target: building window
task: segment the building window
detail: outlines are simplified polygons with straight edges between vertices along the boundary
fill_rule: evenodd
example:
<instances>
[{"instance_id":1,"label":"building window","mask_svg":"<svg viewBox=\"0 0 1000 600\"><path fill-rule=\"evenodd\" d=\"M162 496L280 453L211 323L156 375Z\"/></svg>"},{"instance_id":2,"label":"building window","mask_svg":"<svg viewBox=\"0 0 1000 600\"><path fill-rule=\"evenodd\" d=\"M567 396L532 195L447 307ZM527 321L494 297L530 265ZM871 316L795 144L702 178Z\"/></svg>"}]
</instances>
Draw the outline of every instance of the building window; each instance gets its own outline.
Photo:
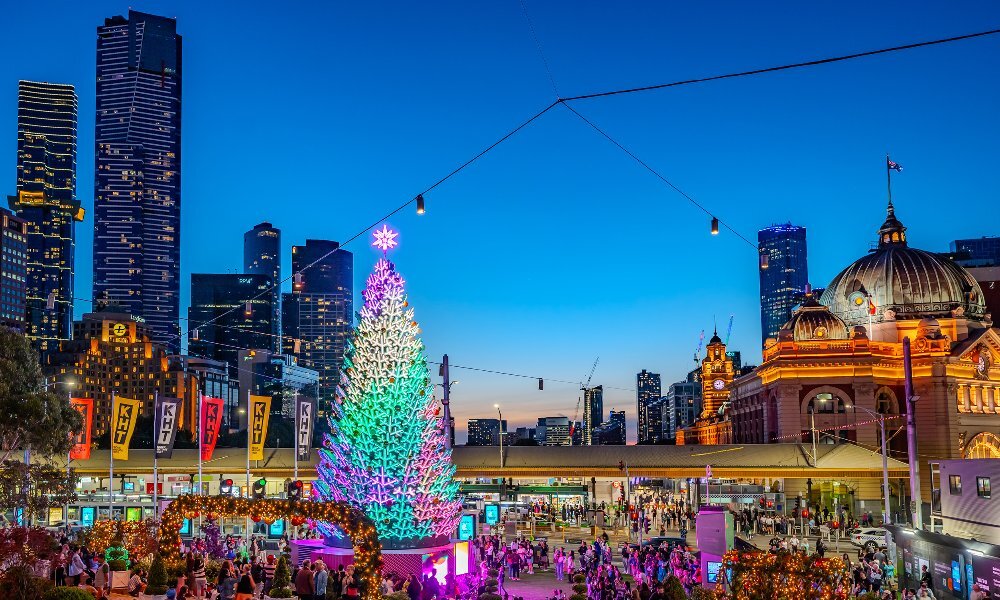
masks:
<instances>
[{"instance_id":1,"label":"building window","mask_svg":"<svg viewBox=\"0 0 1000 600\"><path fill-rule=\"evenodd\" d=\"M949 487L951 495L962 495L962 481L960 475L949 475Z\"/></svg>"},{"instance_id":2,"label":"building window","mask_svg":"<svg viewBox=\"0 0 1000 600\"><path fill-rule=\"evenodd\" d=\"M977 489L977 495L982 498L990 498L991 488L990 481L990 477L976 477Z\"/></svg>"}]
</instances>

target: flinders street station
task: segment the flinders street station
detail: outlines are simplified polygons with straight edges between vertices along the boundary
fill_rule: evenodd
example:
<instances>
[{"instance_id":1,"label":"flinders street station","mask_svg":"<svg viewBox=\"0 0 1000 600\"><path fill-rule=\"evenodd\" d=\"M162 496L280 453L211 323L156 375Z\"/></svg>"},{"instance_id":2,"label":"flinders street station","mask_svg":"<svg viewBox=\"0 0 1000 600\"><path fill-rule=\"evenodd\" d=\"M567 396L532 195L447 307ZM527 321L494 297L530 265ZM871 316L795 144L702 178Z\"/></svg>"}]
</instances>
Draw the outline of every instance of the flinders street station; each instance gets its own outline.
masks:
<instances>
[{"instance_id":1,"label":"flinders street station","mask_svg":"<svg viewBox=\"0 0 1000 600\"><path fill-rule=\"evenodd\" d=\"M942 255L908 246L906 230L890 201L885 220L877 230L878 247L846 266L818 296L810 293L775 337L766 341L761 365L748 374L736 376L719 336L713 337L702 365L703 411L696 425L679 433L678 444L810 443L839 445L850 442L879 452L881 425L884 421L889 453L904 460L906 455L904 343L910 343L918 462L956 458L1000 458L1000 329L996 328L982 288L969 271Z\"/></svg>"}]
</instances>

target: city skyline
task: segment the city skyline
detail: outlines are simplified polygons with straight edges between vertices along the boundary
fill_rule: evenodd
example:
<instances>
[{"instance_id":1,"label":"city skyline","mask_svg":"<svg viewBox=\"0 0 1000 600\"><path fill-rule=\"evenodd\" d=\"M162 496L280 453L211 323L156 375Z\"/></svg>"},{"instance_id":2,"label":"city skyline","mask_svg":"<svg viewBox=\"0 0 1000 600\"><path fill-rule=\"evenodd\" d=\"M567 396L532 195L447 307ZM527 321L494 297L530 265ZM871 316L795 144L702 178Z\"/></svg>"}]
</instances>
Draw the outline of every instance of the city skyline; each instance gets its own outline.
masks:
<instances>
[{"instance_id":1,"label":"city skyline","mask_svg":"<svg viewBox=\"0 0 1000 600\"><path fill-rule=\"evenodd\" d=\"M736 314L732 344L752 364L760 359L756 255L727 231L710 238L706 219L560 110L427 198L427 214L394 216L404 242L394 258L406 278L431 362L447 351L456 364L546 377L545 391L516 379L455 369L452 409L458 423L489 415L498 402L512 425L531 425L539 415L573 414L579 386L554 382L583 380L592 355L603 355L592 384L605 386L605 406L631 406L635 371L643 366L678 382L689 369L699 330L710 329L712 317ZM584 105L581 109L745 234L787 219L809 228L812 284L820 288L872 241L870 223L883 210L885 146L907 169L894 182L897 211L913 231L917 247L945 252L950 240L995 235L990 223L941 219L934 209L953 198L987 206L998 176L967 170L969 157L991 164L999 155L986 141L997 136L998 123L987 107L997 99L996 85L968 74L996 62L995 41L984 40L804 72ZM265 81L279 63L235 38L247 27L263 27L262 16L247 15L228 27L218 13L144 2L142 11L175 16L186 43L185 131L208 130L186 139L180 311L187 309L189 275L241 269L239 234L265 219L284 231L283 259L306 238L344 240L491 141L552 93L517 7L460 13L435 25L436 16L404 8L378 30L377 37L394 38L409 17L424 28L419 45L401 35L386 52L423 45L398 66L385 67L386 54L357 56L358 65L334 67L339 89L357 84L401 86L406 68L446 56L455 36L479 36L496 27L468 53L488 65L511 64L475 75L475 100L467 105L447 68L429 73L432 83L395 116L385 117L387 99L359 107L357 98L381 95L368 88L334 102L347 122L321 131L337 162L327 194L293 195L298 205L274 201L275 189L287 195L287 148L298 140L304 154L321 150L263 123L259 145L240 132L258 111L274 111L281 97L270 90L223 115L212 103L232 97L236 74L212 73L211 65L223 43L240 49ZM811 6L769 27L771 47L750 46L736 56L698 50L729 34L746 43L733 22L710 34L700 25L685 33L669 23L703 22L696 7L676 16L645 6L646 15L608 15L588 6L567 24L558 20L559 8L529 5L561 90L583 91L761 66L978 30L1000 17L996 7L957 14L922 6L905 12L891 33L855 17L851 6L842 17ZM80 99L80 148L78 196L89 213L80 233L92 228L93 58L70 69L58 66L53 56L1 66L0 123L12 132L17 80L44 80L75 85ZM54 34L64 52L93 57L94 30L108 15L125 14L128 6L106 3L70 8ZM579 38L619 24L635 38L582 72L577 68L591 57ZM658 234L643 240L631 211L607 211L607 198L626 198L671 232L669 248ZM90 297L89 239L77 246L77 296ZM564 229L594 229L608 239L596 253L585 239L546 239ZM708 270L670 257L676 246L726 264ZM567 291L598 271L605 273L606 294L572 294ZM683 49L685 58L658 68L649 61L632 61L650 49L666 55ZM827 22L823 30L783 28L802 11ZM45 6L13 8L11 24L27 26ZM225 148L260 147L249 165L225 154ZM367 272L376 255L354 244L358 274ZM846 198L851 206L836 225L824 209ZM346 23L368 18L365 7L355 7L339 9ZM332 53L366 45L344 28L348 38L335 44ZM332 89L317 83L304 90L308 104ZM387 69L385 85L364 80L368 68ZM846 84L880 100L867 102L838 90ZM14 189L13 168L0 169L5 194ZM500 39L511 53L493 56L488 45ZM508 247L503 263L488 256L492 247ZM759 146L755 138L767 132L778 140ZM953 107L947 117L934 115L941 102ZM249 172L248 182L217 175ZM636 280L647 281L641 294L629 293ZM513 272L521 275L517 286L502 279ZM738 109L725 101L730 94L740 94ZM769 102L780 95L790 102L777 108ZM432 146L414 157L413 146ZM80 301L76 315L92 311ZM12 55L14 39L2 41Z\"/></svg>"}]
</instances>

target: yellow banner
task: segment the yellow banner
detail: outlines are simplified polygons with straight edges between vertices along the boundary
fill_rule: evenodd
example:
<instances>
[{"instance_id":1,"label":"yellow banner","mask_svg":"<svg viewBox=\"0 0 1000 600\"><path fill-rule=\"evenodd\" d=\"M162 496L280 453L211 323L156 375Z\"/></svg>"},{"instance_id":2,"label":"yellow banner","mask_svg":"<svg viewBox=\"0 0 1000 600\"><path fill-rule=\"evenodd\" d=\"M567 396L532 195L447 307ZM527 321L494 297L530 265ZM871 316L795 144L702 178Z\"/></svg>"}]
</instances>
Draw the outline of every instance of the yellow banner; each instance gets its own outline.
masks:
<instances>
[{"instance_id":1,"label":"yellow banner","mask_svg":"<svg viewBox=\"0 0 1000 600\"><path fill-rule=\"evenodd\" d=\"M111 429L112 449L112 455L115 460L128 460L130 440L134 432L136 423L141 411L141 404L139 400L117 397L114 401L114 411L112 415Z\"/></svg>"},{"instance_id":2,"label":"yellow banner","mask_svg":"<svg viewBox=\"0 0 1000 600\"><path fill-rule=\"evenodd\" d=\"M271 396L258 396L250 395L250 401L249 422L248 426L249 460L264 460L264 445L266 437L270 411Z\"/></svg>"}]
</instances>

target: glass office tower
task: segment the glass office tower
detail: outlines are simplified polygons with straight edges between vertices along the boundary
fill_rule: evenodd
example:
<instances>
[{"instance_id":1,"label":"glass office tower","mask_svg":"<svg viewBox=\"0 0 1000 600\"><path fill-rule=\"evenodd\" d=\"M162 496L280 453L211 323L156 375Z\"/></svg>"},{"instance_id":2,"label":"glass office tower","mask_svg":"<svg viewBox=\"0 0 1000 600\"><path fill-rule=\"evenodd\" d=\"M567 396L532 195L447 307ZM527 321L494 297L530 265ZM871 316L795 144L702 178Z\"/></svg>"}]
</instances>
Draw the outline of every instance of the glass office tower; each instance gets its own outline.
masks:
<instances>
[{"instance_id":1,"label":"glass office tower","mask_svg":"<svg viewBox=\"0 0 1000 600\"><path fill-rule=\"evenodd\" d=\"M248 274L263 275L270 277L274 285L270 295L271 303L276 316L279 311L281 272L281 233L279 229L275 228L268 222L264 222L255 226L244 234L244 272ZM272 322L270 350L275 353L280 352L280 318L274 318Z\"/></svg>"},{"instance_id":2,"label":"glass office tower","mask_svg":"<svg viewBox=\"0 0 1000 600\"><path fill-rule=\"evenodd\" d=\"M150 327L154 341L165 344L175 353L180 347L179 325L181 173L181 122L182 38L176 32L176 20L129 10L128 17L109 17L97 31L96 139L95 174L94 297L115 302L134 315L142 316Z\"/></svg>"},{"instance_id":3,"label":"glass office tower","mask_svg":"<svg viewBox=\"0 0 1000 600\"><path fill-rule=\"evenodd\" d=\"M794 307L801 302L808 283L806 228L787 223L762 229L758 233L758 243L761 254L766 254L768 258L768 267L759 269L761 317L761 348L765 345L767 338L776 338L780 329L790 318Z\"/></svg>"}]
</instances>

